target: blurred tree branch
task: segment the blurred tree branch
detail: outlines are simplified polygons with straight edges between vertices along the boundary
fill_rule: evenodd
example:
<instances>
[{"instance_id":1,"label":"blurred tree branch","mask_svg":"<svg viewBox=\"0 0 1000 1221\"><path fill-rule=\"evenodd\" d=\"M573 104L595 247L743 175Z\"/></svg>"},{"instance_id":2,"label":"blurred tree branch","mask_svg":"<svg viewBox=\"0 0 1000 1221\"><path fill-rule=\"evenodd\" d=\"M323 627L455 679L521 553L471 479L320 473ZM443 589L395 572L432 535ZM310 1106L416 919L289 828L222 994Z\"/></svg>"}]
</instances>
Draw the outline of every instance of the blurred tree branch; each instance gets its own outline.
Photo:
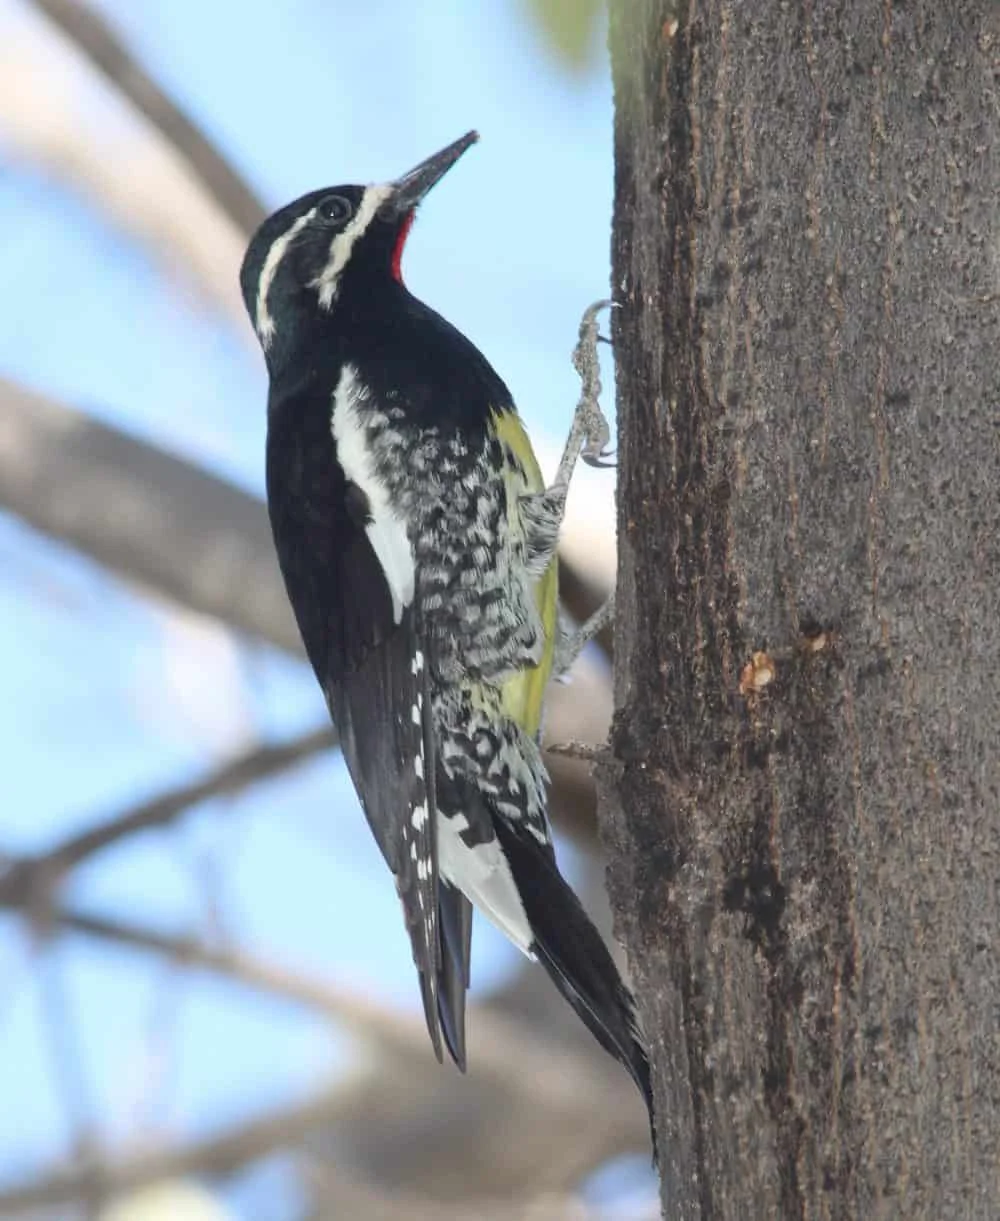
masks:
<instances>
[{"instance_id":1,"label":"blurred tree branch","mask_svg":"<svg viewBox=\"0 0 1000 1221\"><path fill-rule=\"evenodd\" d=\"M185 158L119 94L108 89L78 48L26 3L19 10L5 7L3 35L0 39L0 141L4 154L38 167L87 201L108 228L140 242L168 280L195 288L214 310L221 310L249 345L252 340L236 276L246 236L207 192Z\"/></svg>"},{"instance_id":2,"label":"blurred tree branch","mask_svg":"<svg viewBox=\"0 0 1000 1221\"><path fill-rule=\"evenodd\" d=\"M79 0L31 0L35 7L63 32L123 96L150 122L183 157L217 205L243 233L250 234L265 217L265 208L250 186L173 98L166 93L146 70L103 16Z\"/></svg>"},{"instance_id":3,"label":"blurred tree branch","mask_svg":"<svg viewBox=\"0 0 1000 1221\"><path fill-rule=\"evenodd\" d=\"M184 1142L71 1171L58 1173L0 1194L0 1215L7 1217L87 1201L91 1206L160 1182L200 1176L224 1176L257 1159L281 1149L292 1148L314 1130L337 1120L356 1099L338 1086L332 1086L295 1105L277 1109L205 1139ZM392 1221L403 1215L414 1221L466 1221L468 1207L457 1202L453 1209L410 1192L385 1191L371 1182L345 1174L326 1163L311 1176L317 1182L323 1217ZM484 1221L519 1221L544 1215L534 1211L531 1205L476 1201L476 1216ZM577 1204L546 1200L545 1221L586 1221L586 1215Z\"/></svg>"},{"instance_id":4,"label":"blurred tree branch","mask_svg":"<svg viewBox=\"0 0 1000 1221\"><path fill-rule=\"evenodd\" d=\"M379 1181L439 1199L511 1195L511 1183L522 1183L527 1193L568 1191L591 1166L619 1153L644 1146L646 1121L636 1094L614 1065L545 1038L544 1034L483 1004L472 1006L470 1071L457 1092L455 1073L433 1061L422 1023L360 996L356 991L324 983L238 950L211 947L198 938L171 936L142 926L56 906L43 925L156 954L187 967L208 970L246 986L303 1005L347 1029L374 1052L361 1069L320 1095L270 1117L242 1124L230 1133L108 1165L81 1167L38 1184L0 1192L0 1213L114 1193L178 1174L223 1173L273 1149L295 1143L306 1132L331 1128L338 1158L361 1172L379 1172ZM485 1147L493 1149L488 1160L480 1155Z\"/></svg>"},{"instance_id":5,"label":"blurred tree branch","mask_svg":"<svg viewBox=\"0 0 1000 1221\"><path fill-rule=\"evenodd\" d=\"M276 562L265 505L256 498L204 470L79 412L0 378L0 505L41 531L80 550L99 563L177 603L301 656L301 645Z\"/></svg>"},{"instance_id":6,"label":"blurred tree branch","mask_svg":"<svg viewBox=\"0 0 1000 1221\"><path fill-rule=\"evenodd\" d=\"M214 771L202 780L176 788L93 825L86 831L68 838L46 853L13 861L0 875L0 905L34 910L71 869L92 855L131 835L162 826L194 807L215 797L236 793L252 784L289 768L309 757L337 745L333 728L325 725L282 744L258 744Z\"/></svg>"}]
</instances>

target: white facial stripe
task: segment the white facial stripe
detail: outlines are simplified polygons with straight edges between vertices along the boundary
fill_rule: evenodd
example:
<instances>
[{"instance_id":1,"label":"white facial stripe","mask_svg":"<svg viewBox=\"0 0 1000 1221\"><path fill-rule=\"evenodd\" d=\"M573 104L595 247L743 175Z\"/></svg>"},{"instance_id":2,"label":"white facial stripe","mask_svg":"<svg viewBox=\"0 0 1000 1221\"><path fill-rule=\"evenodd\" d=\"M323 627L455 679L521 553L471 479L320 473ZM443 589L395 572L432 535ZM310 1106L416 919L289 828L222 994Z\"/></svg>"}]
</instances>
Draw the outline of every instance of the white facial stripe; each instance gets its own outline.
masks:
<instances>
[{"instance_id":1,"label":"white facial stripe","mask_svg":"<svg viewBox=\"0 0 1000 1221\"><path fill-rule=\"evenodd\" d=\"M335 236L331 244L328 261L322 272L310 285L318 290L320 305L325 309L329 309L336 297L339 278L348 262L355 243L365 232L381 205L390 197L393 187L388 184L370 186L366 188L360 205L355 215L342 231Z\"/></svg>"},{"instance_id":2,"label":"white facial stripe","mask_svg":"<svg viewBox=\"0 0 1000 1221\"><path fill-rule=\"evenodd\" d=\"M296 236L317 215L314 207L306 214L298 218L286 231L272 243L263 265L258 282L256 309L256 330L265 352L269 347L276 328L268 307L268 295L279 266L288 248Z\"/></svg>"},{"instance_id":3,"label":"white facial stripe","mask_svg":"<svg viewBox=\"0 0 1000 1221\"><path fill-rule=\"evenodd\" d=\"M337 447L338 459L348 479L357 485L367 496L372 519L366 528L366 533L384 573L392 599L394 620L399 624L403 610L414 600L415 562L404 522L393 509L387 488L377 475L366 432L357 405L361 393L355 368L345 364L333 397L332 431Z\"/></svg>"}]
</instances>

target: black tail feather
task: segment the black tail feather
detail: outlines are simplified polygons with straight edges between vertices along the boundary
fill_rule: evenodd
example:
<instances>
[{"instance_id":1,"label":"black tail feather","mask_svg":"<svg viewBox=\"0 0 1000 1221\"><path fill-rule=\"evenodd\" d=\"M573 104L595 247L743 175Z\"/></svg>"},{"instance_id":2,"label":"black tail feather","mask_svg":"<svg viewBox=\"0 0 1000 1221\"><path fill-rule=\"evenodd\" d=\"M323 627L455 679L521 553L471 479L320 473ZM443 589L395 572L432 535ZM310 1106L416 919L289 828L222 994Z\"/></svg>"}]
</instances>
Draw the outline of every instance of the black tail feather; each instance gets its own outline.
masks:
<instances>
[{"instance_id":1,"label":"black tail feather","mask_svg":"<svg viewBox=\"0 0 1000 1221\"><path fill-rule=\"evenodd\" d=\"M466 1048L465 1025L466 994L470 980L470 957L473 907L463 893L442 879L439 883L439 917L441 937L441 961L438 973L437 1006L445 1042L452 1058L462 1072L466 1071Z\"/></svg>"},{"instance_id":2,"label":"black tail feather","mask_svg":"<svg viewBox=\"0 0 1000 1221\"><path fill-rule=\"evenodd\" d=\"M653 1109L649 1062L636 1022L633 996L623 982L608 949L577 898L559 872L553 857L527 832L522 832L498 817L493 822L513 872L535 938L534 951L563 997L567 1000L600 1044L628 1070L645 1100L653 1129Z\"/></svg>"},{"instance_id":3,"label":"black tail feather","mask_svg":"<svg viewBox=\"0 0 1000 1221\"><path fill-rule=\"evenodd\" d=\"M435 986L437 981L428 973L424 971L418 971L418 977L424 1014L434 1053L438 1062L442 1063L443 1059L439 1019L440 1000Z\"/></svg>"}]
</instances>

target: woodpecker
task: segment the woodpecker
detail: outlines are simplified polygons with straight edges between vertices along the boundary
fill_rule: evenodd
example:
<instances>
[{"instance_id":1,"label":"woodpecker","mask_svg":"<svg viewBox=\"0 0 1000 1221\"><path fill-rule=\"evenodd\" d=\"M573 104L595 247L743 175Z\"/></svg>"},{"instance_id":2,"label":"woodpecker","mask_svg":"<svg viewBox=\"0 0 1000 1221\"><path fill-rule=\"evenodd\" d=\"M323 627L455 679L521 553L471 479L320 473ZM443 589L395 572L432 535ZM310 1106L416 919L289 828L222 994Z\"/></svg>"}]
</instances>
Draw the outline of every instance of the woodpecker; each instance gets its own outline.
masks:
<instances>
[{"instance_id":1,"label":"woodpecker","mask_svg":"<svg viewBox=\"0 0 1000 1221\"><path fill-rule=\"evenodd\" d=\"M241 270L242 297L264 353L269 377L266 477L269 514L280 567L309 659L326 698L363 811L397 886L417 970L428 1031L439 1061L444 1047L462 1071L466 1063L465 1017L473 907L480 909L525 955L537 960L597 1039L630 1072L652 1113L649 1067L632 1000L608 950L557 866L547 813L545 773L539 743L544 693L551 674L562 672L611 613L610 603L573 636L560 627L555 550L570 478L578 456L600 465L609 434L597 401L597 305L585 313L576 360L585 385L556 479L547 488L509 391L487 360L464 335L411 294L403 282L400 259L419 203L478 137L472 131L391 183L315 190L271 215L252 237Z\"/></svg>"}]
</instances>

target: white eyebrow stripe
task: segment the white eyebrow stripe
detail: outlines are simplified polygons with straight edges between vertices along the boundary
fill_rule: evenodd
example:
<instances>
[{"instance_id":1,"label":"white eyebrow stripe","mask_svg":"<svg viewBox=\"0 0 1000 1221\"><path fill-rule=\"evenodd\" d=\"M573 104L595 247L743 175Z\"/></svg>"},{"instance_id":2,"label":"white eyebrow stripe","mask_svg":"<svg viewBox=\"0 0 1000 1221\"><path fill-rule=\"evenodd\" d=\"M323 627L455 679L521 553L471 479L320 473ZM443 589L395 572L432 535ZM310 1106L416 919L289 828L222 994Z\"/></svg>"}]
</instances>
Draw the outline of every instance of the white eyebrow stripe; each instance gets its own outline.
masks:
<instances>
[{"instance_id":1,"label":"white eyebrow stripe","mask_svg":"<svg viewBox=\"0 0 1000 1221\"><path fill-rule=\"evenodd\" d=\"M392 184L367 186L356 214L340 233L336 235L331 243L328 261L320 274L309 285L318 290L319 302L322 308L329 309L337 295L339 277L348 262L355 243L364 234L379 208L392 195Z\"/></svg>"},{"instance_id":2,"label":"white eyebrow stripe","mask_svg":"<svg viewBox=\"0 0 1000 1221\"><path fill-rule=\"evenodd\" d=\"M313 208L307 213L300 217L279 237L271 245L259 275L256 305L256 330L261 343L266 352L275 333L275 324L268 307L268 295L279 266L289 246L300 231L315 217L317 209Z\"/></svg>"}]
</instances>

